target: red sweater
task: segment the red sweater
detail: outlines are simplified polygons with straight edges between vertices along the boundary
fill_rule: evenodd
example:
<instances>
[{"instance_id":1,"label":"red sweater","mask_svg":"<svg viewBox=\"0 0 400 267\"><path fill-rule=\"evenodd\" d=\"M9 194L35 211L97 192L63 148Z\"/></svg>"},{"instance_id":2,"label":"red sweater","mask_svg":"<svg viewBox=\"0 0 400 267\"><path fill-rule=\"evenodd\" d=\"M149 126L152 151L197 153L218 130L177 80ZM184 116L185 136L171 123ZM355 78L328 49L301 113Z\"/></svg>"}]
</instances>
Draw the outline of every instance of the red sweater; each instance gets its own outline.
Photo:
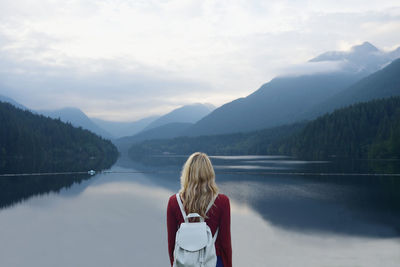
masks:
<instances>
[{"instance_id":1,"label":"red sweater","mask_svg":"<svg viewBox=\"0 0 400 267\"><path fill-rule=\"evenodd\" d=\"M219 194L214 203L214 204L207 213L208 219L204 220L210 228L213 236L219 226L219 230L215 245L217 256L221 256L224 267L231 267L232 265L231 231L230 222L230 205L229 198L223 194ZM173 254L175 245L175 236L180 224L184 222L175 194L169 198L167 210L167 219L168 241L168 245L170 261L172 267L174 258Z\"/></svg>"}]
</instances>

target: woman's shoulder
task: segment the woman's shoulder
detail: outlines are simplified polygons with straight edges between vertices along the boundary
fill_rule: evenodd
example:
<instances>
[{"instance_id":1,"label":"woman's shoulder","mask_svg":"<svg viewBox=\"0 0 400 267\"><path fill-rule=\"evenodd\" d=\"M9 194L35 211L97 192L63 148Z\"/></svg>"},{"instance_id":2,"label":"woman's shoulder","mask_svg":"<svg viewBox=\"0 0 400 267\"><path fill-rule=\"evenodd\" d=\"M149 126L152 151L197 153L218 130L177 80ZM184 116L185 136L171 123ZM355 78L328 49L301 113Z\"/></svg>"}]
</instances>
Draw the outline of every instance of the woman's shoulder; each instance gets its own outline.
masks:
<instances>
[{"instance_id":1,"label":"woman's shoulder","mask_svg":"<svg viewBox=\"0 0 400 267\"><path fill-rule=\"evenodd\" d=\"M169 197L168 206L169 207L173 208L178 207L177 198L176 199L176 194L174 194Z\"/></svg>"},{"instance_id":2,"label":"woman's shoulder","mask_svg":"<svg viewBox=\"0 0 400 267\"><path fill-rule=\"evenodd\" d=\"M169 199L170 201L175 200L176 200L176 194L174 194L170 196Z\"/></svg>"},{"instance_id":3,"label":"woman's shoulder","mask_svg":"<svg viewBox=\"0 0 400 267\"><path fill-rule=\"evenodd\" d=\"M229 205L229 197L222 193L219 193L216 199L215 198L215 203L218 204L225 205ZM173 207L178 207L177 199L176 194L174 194L169 197L169 199L168 206Z\"/></svg>"},{"instance_id":4,"label":"woman's shoulder","mask_svg":"<svg viewBox=\"0 0 400 267\"><path fill-rule=\"evenodd\" d=\"M226 200L229 200L228 196L226 196L226 195L222 193L218 193L218 198Z\"/></svg>"},{"instance_id":5,"label":"woman's shoulder","mask_svg":"<svg viewBox=\"0 0 400 267\"><path fill-rule=\"evenodd\" d=\"M218 196L215 201L216 202L223 204L229 204L229 200L228 196L224 195L226 194L220 193L219 192Z\"/></svg>"}]
</instances>

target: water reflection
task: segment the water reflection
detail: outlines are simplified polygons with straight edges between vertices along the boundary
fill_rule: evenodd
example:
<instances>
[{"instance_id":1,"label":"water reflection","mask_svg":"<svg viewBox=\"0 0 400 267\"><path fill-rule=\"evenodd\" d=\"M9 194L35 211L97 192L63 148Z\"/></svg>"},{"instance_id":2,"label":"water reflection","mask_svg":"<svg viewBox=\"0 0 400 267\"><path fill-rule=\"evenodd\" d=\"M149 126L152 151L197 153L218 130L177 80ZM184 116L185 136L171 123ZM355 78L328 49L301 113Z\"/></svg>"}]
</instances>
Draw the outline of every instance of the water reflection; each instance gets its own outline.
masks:
<instances>
[{"instance_id":1,"label":"water reflection","mask_svg":"<svg viewBox=\"0 0 400 267\"><path fill-rule=\"evenodd\" d=\"M245 163L251 163L255 164L259 163L268 164L287 164L291 165L298 164L314 164L331 163L328 161L312 161L294 160L284 160L274 159L272 160L260 160L242 161Z\"/></svg>"},{"instance_id":2,"label":"water reflection","mask_svg":"<svg viewBox=\"0 0 400 267\"><path fill-rule=\"evenodd\" d=\"M0 209L4 208L23 201L33 196L53 192L58 192L64 188L69 188L75 183L80 183L90 178L88 171L93 169L100 170L110 168L116 160L116 155L109 155L109 157L84 159L72 158L68 159L62 158L53 158L51 161L46 159L38 158L25 157L1 159L0 174ZM44 172L47 175L37 175ZM22 177L16 174L24 174ZM11 174L9 177L5 174Z\"/></svg>"},{"instance_id":3,"label":"water reflection","mask_svg":"<svg viewBox=\"0 0 400 267\"><path fill-rule=\"evenodd\" d=\"M214 168L217 169L224 169L245 170L282 170L289 169L284 167L269 166L251 165L214 165Z\"/></svg>"},{"instance_id":4,"label":"water reflection","mask_svg":"<svg viewBox=\"0 0 400 267\"><path fill-rule=\"evenodd\" d=\"M266 159L286 159L291 157L279 155L238 155L236 156L210 156L211 159L215 159L232 160L249 160ZM174 157L173 155L172 157Z\"/></svg>"},{"instance_id":5,"label":"water reflection","mask_svg":"<svg viewBox=\"0 0 400 267\"><path fill-rule=\"evenodd\" d=\"M121 266L168 266L165 217L167 198L179 189L179 172L186 157L172 158L169 164L166 157L162 157L163 164L150 159L147 163L133 162L123 157L112 168L113 173L101 174L55 193L32 197L26 201L0 211L0 266L57 266L61 267L74 266L96 267ZM260 175L255 172L251 174L224 174L218 168L217 177L221 190L230 196L232 209L233 260L236 266L397 266L400 259L400 240L393 223L375 221L376 215L369 217L371 210L378 212L379 216L390 212L379 212L379 208L370 208L375 200L368 200L369 186L358 181L335 182L335 178L322 180L299 176L276 176ZM232 165L243 159L216 159L212 162L221 165ZM364 211L362 207L354 204L358 198L369 208ZM140 170L151 171L157 169L158 173L135 173Z\"/></svg>"},{"instance_id":6,"label":"water reflection","mask_svg":"<svg viewBox=\"0 0 400 267\"><path fill-rule=\"evenodd\" d=\"M373 163L365 161L348 161L347 165L340 161L300 161L286 157L262 156L211 156L212 162L216 168L217 180L222 190L239 203L247 204L260 214L266 221L280 227L296 231L333 233L345 235L366 236L383 236L387 237L400 236L400 179L396 177L364 176L296 175L290 173L357 173L369 173L372 167L381 164L399 163L394 161ZM178 190L179 171L187 156L165 156L156 158L150 158L141 162L133 162L126 159L117 163L123 166L141 170L157 170L162 173L147 174L151 180L159 185L174 191ZM267 174L270 170L274 174Z\"/></svg>"},{"instance_id":7,"label":"water reflection","mask_svg":"<svg viewBox=\"0 0 400 267\"><path fill-rule=\"evenodd\" d=\"M144 185L148 180L142 174L129 174L122 176L115 174L96 175L90 183L75 184L70 190L62 190L59 194L52 193L33 197L26 201L10 208L0 211L0 266L58 266L62 267L77 266L105 266L165 266L167 261L167 248L165 232L165 202L171 192L159 187ZM71 198L70 191L80 192Z\"/></svg>"},{"instance_id":8,"label":"water reflection","mask_svg":"<svg viewBox=\"0 0 400 267\"><path fill-rule=\"evenodd\" d=\"M74 183L81 182L90 178L90 175L86 174L73 174L71 175L57 175L35 176L22 176L4 177L0 177L0 209L7 207L14 204L22 202L28 199L33 196L38 195L45 194L51 192L58 192L63 189L71 187Z\"/></svg>"}]
</instances>

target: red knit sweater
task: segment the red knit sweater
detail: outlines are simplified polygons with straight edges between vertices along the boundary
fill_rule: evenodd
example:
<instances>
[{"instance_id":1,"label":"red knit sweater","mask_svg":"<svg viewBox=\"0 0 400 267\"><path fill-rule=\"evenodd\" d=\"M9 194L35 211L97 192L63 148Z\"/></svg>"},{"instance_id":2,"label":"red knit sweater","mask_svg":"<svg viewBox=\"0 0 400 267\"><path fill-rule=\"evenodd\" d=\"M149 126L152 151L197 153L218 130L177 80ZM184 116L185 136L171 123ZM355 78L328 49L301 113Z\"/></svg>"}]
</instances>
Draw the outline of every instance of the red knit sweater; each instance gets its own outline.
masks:
<instances>
[{"instance_id":1,"label":"red knit sweater","mask_svg":"<svg viewBox=\"0 0 400 267\"><path fill-rule=\"evenodd\" d=\"M217 256L221 256L224 267L232 267L232 261L231 235L230 226L230 207L229 198L223 194L219 194L214 203L214 204L207 213L208 219L205 220L207 224L210 228L213 236L219 226L219 231L215 245L216 247L216 252ZM170 261L172 267L174 258L173 255L175 244L175 236L180 224L184 222L175 194L169 198L167 210L167 219L168 241L168 245Z\"/></svg>"}]
</instances>

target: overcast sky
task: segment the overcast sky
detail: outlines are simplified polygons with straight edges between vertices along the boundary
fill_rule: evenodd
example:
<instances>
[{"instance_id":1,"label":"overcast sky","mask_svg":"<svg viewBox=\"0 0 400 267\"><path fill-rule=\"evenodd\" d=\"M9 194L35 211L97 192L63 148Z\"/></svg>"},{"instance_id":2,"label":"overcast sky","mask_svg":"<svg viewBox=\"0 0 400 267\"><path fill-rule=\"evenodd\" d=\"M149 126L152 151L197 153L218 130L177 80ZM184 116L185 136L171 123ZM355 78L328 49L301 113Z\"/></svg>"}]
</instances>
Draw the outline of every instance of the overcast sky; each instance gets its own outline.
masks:
<instances>
[{"instance_id":1,"label":"overcast sky","mask_svg":"<svg viewBox=\"0 0 400 267\"><path fill-rule=\"evenodd\" d=\"M198 102L208 102L217 106L251 93L275 76L283 73L287 66L300 64L323 52L331 50L344 50L368 40L382 50L392 50L400 45L400 1L337 0L333 1L309 0L284 1L280 0L259 1L183 0L139 0L0 0L0 94L8 96L33 109L51 109L69 106L78 107L90 116L113 120L135 120L148 115L161 114L182 105Z\"/></svg>"}]
</instances>

